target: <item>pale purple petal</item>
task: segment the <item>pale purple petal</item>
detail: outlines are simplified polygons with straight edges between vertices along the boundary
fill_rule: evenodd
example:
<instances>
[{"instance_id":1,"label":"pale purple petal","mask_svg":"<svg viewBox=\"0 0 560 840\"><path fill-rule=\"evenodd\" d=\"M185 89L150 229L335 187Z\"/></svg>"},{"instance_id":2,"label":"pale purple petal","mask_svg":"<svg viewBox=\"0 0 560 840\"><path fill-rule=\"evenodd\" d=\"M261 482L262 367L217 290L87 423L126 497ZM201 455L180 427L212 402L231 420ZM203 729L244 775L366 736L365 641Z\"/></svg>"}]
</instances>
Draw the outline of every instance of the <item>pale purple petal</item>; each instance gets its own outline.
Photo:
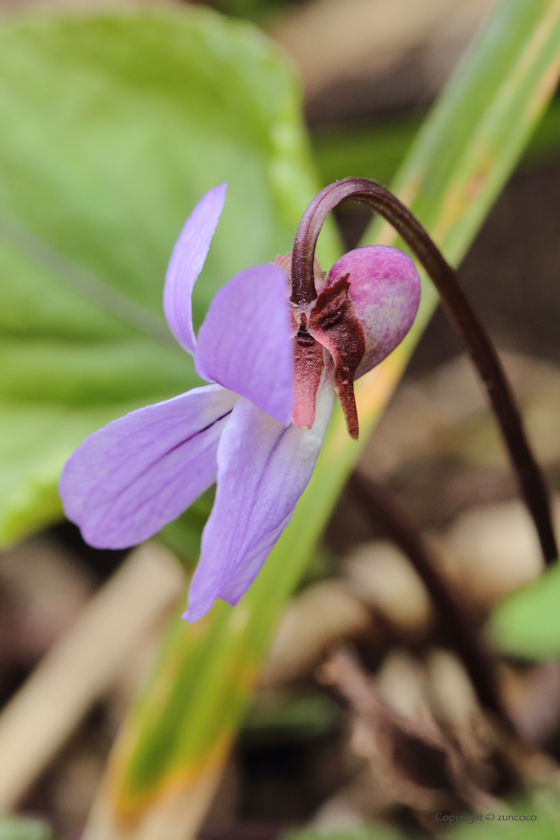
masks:
<instances>
[{"instance_id":1,"label":"pale purple petal","mask_svg":"<svg viewBox=\"0 0 560 840\"><path fill-rule=\"evenodd\" d=\"M206 193L196 205L185 223L173 250L166 273L163 300L164 312L169 326L176 339L189 353L194 354L196 343L192 321L192 290L205 262L211 241L220 217L225 199L227 184L222 184Z\"/></svg>"},{"instance_id":2,"label":"pale purple petal","mask_svg":"<svg viewBox=\"0 0 560 840\"><path fill-rule=\"evenodd\" d=\"M395 248L379 245L364 247L350 251L333 265L327 279L327 287L348 274L350 284L349 293L364 331L366 342L366 353L356 372L356 379L380 362L400 343L414 322L420 299L420 279L413 261L405 253Z\"/></svg>"},{"instance_id":3,"label":"pale purple petal","mask_svg":"<svg viewBox=\"0 0 560 840\"><path fill-rule=\"evenodd\" d=\"M236 395L216 384L194 389L173 399L142 408L112 422L87 438L66 463L59 484L59 491L67 517L79 526L86 542L95 547L116 549L134 545L158 532L163 526L176 518L203 492L215 482L217 470L217 450L220 436L238 399Z\"/></svg>"},{"instance_id":4,"label":"pale purple petal","mask_svg":"<svg viewBox=\"0 0 560 840\"><path fill-rule=\"evenodd\" d=\"M219 596L233 605L251 584L288 521L298 500L309 481L317 459L334 402L333 380L330 376L320 389L317 407L317 419L312 429L301 429L291 425L287 428L245 399L238 402L222 435L218 451L218 482L215 504L203 533L201 557L193 578L189 594L189 606L185 617L192 622L202 617Z\"/></svg>"},{"instance_id":5,"label":"pale purple petal","mask_svg":"<svg viewBox=\"0 0 560 840\"><path fill-rule=\"evenodd\" d=\"M195 359L195 368L200 376L209 381L215 381L249 399L252 403L283 424L288 425L293 403L293 351L290 336L289 308L286 277L280 268L271 263L252 267L235 276L215 296L199 331Z\"/></svg>"},{"instance_id":6,"label":"pale purple petal","mask_svg":"<svg viewBox=\"0 0 560 840\"><path fill-rule=\"evenodd\" d=\"M293 512L293 508L283 521L266 536L258 546L247 554L232 576L224 585L220 593L220 598L234 606L247 591L257 576L284 529L288 524Z\"/></svg>"}]
</instances>

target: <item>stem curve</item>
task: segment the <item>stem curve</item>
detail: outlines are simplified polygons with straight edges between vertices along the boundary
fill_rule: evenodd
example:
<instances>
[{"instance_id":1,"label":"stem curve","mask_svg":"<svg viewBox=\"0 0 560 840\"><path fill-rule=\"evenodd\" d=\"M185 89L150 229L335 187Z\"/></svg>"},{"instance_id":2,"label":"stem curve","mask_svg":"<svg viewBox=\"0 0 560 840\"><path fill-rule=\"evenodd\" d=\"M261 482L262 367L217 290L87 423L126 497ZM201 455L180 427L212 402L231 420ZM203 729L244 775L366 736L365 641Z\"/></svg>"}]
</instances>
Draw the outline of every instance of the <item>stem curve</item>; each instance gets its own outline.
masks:
<instances>
[{"instance_id":1,"label":"stem curve","mask_svg":"<svg viewBox=\"0 0 560 840\"><path fill-rule=\"evenodd\" d=\"M521 492L536 527L545 563L550 564L558 559L558 551L551 518L548 488L528 442L521 417L495 348L459 283L456 272L447 262L425 229L400 200L384 187L368 179L348 178L325 187L311 202L304 213L297 230L292 255L292 305L302 307L311 304L317 296L313 276L313 264L317 240L323 224L330 212L344 200L364 202L390 223L406 243L422 265L438 291L444 309L465 349L477 369L488 394L489 400L503 435Z\"/></svg>"}]
</instances>

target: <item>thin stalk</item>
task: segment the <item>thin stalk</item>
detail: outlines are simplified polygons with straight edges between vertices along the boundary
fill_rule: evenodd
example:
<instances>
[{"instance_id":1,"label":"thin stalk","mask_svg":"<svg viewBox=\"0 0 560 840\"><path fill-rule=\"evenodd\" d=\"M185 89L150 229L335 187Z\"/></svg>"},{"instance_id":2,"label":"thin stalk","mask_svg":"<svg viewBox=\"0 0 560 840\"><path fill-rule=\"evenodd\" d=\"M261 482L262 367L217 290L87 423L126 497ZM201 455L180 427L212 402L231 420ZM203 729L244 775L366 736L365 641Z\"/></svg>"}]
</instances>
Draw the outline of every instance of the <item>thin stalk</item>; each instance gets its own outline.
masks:
<instances>
[{"instance_id":1,"label":"thin stalk","mask_svg":"<svg viewBox=\"0 0 560 840\"><path fill-rule=\"evenodd\" d=\"M417 527L397 501L389 488L355 471L348 484L353 497L368 518L378 517L391 537L407 556L423 581L435 605L441 625L449 644L463 661L482 706L491 711L512 731L513 726L503 706L498 689L494 659L483 644L478 633L474 630L471 619L445 579L441 575Z\"/></svg>"},{"instance_id":2,"label":"thin stalk","mask_svg":"<svg viewBox=\"0 0 560 840\"><path fill-rule=\"evenodd\" d=\"M495 348L460 285L455 271L447 262L424 228L403 204L385 188L369 180L349 178L325 187L307 207L297 231L292 256L292 305L304 308L310 305L316 297L313 275L313 264L317 239L323 224L328 215L337 205L346 200L364 202L389 222L404 240L418 259L433 282L441 298L442 304L464 347L478 370L504 438L522 495L533 518L546 564L551 564L559 557L550 513L549 494L544 478L530 448L519 412Z\"/></svg>"}]
</instances>

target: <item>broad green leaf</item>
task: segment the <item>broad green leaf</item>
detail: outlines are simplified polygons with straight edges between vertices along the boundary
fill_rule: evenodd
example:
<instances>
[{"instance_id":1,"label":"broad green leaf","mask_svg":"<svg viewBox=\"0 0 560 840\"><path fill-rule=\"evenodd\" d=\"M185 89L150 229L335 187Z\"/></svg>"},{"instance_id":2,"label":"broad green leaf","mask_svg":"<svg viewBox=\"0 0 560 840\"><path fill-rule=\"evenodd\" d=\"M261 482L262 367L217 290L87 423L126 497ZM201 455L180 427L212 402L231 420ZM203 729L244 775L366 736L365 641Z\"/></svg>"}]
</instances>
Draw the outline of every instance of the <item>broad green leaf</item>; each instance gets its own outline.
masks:
<instances>
[{"instance_id":1,"label":"broad green leaf","mask_svg":"<svg viewBox=\"0 0 560 840\"><path fill-rule=\"evenodd\" d=\"M238 270L291 250L294 228L314 188L293 73L281 53L253 27L204 10L166 10L4 20L0 28L0 450L0 544L12 541L62 515L55 488L62 464L85 435L126 410L173 396L199 383L189 356L176 346L164 322L161 303L164 272L171 249L186 216L205 191L222 182L230 183L225 207L204 271L194 293L195 322L199 325L213 293ZM324 244L326 261L336 258L332 235Z\"/></svg>"},{"instance_id":2,"label":"broad green leaf","mask_svg":"<svg viewBox=\"0 0 560 840\"><path fill-rule=\"evenodd\" d=\"M502 601L494 611L488 626L489 635L501 649L508 653L531 659L545 659L560 657L560 564L548 568L534 581L516 590Z\"/></svg>"},{"instance_id":3,"label":"broad green leaf","mask_svg":"<svg viewBox=\"0 0 560 840\"><path fill-rule=\"evenodd\" d=\"M104 814L104 822L91 821L92 838L101 826L106 840L119 836L119 821L133 819L144 827L170 817L180 794L198 802L208 800L208 780L222 764L244 711L272 631L285 604L301 578L326 521L369 433L390 397L437 301L433 290L426 284L422 316L410 337L386 361L356 384L362 438L360 445L348 439L341 411L336 409L314 475L289 524L254 585L235 609L218 602L208 616L190 628L173 621L153 677L130 715L113 755L108 775L112 782L111 792L102 794L95 814ZM395 183L402 199L411 205L453 263L461 258L518 159L556 84L559 69L560 41L560 0L501 0L426 123ZM376 239L395 241L384 226L367 233L367 243Z\"/></svg>"}]
</instances>

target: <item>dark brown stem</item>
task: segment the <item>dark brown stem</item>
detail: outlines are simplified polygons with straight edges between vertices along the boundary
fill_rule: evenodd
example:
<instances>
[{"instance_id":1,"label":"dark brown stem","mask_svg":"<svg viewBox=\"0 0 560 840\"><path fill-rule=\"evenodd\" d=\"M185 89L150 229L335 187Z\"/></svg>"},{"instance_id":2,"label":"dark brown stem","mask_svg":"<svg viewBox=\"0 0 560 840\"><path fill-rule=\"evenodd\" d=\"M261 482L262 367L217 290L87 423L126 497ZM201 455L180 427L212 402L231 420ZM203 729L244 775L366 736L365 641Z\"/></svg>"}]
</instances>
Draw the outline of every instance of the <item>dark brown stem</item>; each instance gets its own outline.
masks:
<instances>
[{"instance_id":1,"label":"dark brown stem","mask_svg":"<svg viewBox=\"0 0 560 840\"><path fill-rule=\"evenodd\" d=\"M313 264L317 239L323 224L328 215L337 205L346 200L365 202L392 225L417 257L436 287L444 308L465 348L479 372L506 443L512 464L516 472L521 492L536 526L545 562L550 565L558 558L558 551L551 519L548 489L528 443L521 418L494 346L461 288L455 271L446 261L423 227L401 202L383 187L369 180L348 178L324 188L310 203L303 216L297 231L292 254L292 304L302 307L310 304L316 297L313 275Z\"/></svg>"},{"instance_id":2,"label":"dark brown stem","mask_svg":"<svg viewBox=\"0 0 560 840\"><path fill-rule=\"evenodd\" d=\"M424 583L433 601L447 641L463 661L482 706L493 712L511 730L512 724L502 704L497 685L495 665L492 656L483 646L478 634L473 627L472 621L447 582L440 574L418 529L399 504L390 489L368 477L355 472L349 482L349 488L356 502L368 518L379 518L390 536L408 557Z\"/></svg>"}]
</instances>

